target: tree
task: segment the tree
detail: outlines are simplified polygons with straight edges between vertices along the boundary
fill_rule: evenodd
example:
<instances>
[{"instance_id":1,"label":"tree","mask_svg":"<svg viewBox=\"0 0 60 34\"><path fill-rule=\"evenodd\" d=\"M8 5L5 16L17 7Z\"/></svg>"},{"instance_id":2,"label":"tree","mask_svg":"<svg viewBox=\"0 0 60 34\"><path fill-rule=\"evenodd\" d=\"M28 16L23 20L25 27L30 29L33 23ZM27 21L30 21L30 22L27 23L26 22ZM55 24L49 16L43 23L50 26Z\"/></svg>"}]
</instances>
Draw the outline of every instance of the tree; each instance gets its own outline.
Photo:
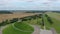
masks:
<instances>
[{"instance_id":1,"label":"tree","mask_svg":"<svg viewBox=\"0 0 60 34\"><path fill-rule=\"evenodd\" d=\"M10 20L10 23L13 23L18 21L18 18L12 18L14 19Z\"/></svg>"}]
</instances>

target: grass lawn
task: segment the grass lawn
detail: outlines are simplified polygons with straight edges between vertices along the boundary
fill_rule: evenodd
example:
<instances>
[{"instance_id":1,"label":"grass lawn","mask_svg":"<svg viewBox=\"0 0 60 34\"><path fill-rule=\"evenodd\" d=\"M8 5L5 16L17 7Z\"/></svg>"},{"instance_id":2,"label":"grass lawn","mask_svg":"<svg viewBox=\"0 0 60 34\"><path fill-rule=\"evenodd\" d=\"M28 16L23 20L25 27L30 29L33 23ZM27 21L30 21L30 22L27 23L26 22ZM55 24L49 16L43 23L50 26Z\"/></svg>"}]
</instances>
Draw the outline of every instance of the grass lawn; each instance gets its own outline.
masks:
<instances>
[{"instance_id":1,"label":"grass lawn","mask_svg":"<svg viewBox=\"0 0 60 34\"><path fill-rule=\"evenodd\" d=\"M5 28L2 32L4 34L30 34L34 31L33 27L30 26L25 23L21 22L23 23L15 23L14 25L15 27L20 29L24 31L22 31L18 30L13 27L11 23L11 25L7 25L9 26ZM32 31L30 32L23 32L25 31Z\"/></svg>"},{"instance_id":2,"label":"grass lawn","mask_svg":"<svg viewBox=\"0 0 60 34\"><path fill-rule=\"evenodd\" d=\"M47 13L49 17L50 17L53 22L53 24L49 26L50 25L46 25L48 24L45 25L50 27L51 26L52 27L56 29L54 30L56 30L58 34L60 34L60 19L59 21L60 17L58 15L60 14L54 13ZM49 23L48 20L47 22ZM59 19L58 20L58 18L59 18Z\"/></svg>"},{"instance_id":3,"label":"grass lawn","mask_svg":"<svg viewBox=\"0 0 60 34\"><path fill-rule=\"evenodd\" d=\"M60 21L56 20L55 18L51 18L54 23L53 23L52 27L54 27L58 34L60 34Z\"/></svg>"}]
</instances>

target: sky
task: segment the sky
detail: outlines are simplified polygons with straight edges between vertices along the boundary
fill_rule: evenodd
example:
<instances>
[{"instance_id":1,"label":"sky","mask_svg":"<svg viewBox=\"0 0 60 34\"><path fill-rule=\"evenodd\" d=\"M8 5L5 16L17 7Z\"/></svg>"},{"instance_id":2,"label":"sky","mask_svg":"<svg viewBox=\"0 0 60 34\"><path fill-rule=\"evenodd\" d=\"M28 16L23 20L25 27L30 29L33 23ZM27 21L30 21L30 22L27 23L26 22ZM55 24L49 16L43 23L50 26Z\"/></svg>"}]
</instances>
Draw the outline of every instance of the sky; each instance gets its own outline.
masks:
<instances>
[{"instance_id":1,"label":"sky","mask_svg":"<svg viewBox=\"0 0 60 34\"><path fill-rule=\"evenodd\" d=\"M60 0L0 0L0 10L60 10Z\"/></svg>"}]
</instances>

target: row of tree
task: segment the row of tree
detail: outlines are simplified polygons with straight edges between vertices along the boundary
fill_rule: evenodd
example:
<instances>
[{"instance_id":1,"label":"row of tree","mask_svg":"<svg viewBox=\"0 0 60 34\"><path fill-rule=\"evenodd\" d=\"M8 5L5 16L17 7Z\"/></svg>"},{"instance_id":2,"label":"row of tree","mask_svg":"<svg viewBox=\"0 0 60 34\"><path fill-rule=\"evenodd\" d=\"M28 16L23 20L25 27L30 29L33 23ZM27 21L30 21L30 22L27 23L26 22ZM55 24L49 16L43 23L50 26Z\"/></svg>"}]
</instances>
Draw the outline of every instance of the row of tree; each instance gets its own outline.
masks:
<instances>
[{"instance_id":1,"label":"row of tree","mask_svg":"<svg viewBox=\"0 0 60 34\"><path fill-rule=\"evenodd\" d=\"M4 10L2 10L1 12L0 10L0 14L13 14L13 12Z\"/></svg>"},{"instance_id":2,"label":"row of tree","mask_svg":"<svg viewBox=\"0 0 60 34\"><path fill-rule=\"evenodd\" d=\"M35 10L31 11L26 11L26 13L42 13L47 11L41 11L37 10L33 11Z\"/></svg>"},{"instance_id":3,"label":"row of tree","mask_svg":"<svg viewBox=\"0 0 60 34\"><path fill-rule=\"evenodd\" d=\"M14 18L10 20L6 19L8 20L2 21L2 23L0 23L0 26L2 26L12 23L16 22L20 20L21 22L24 21L31 20L32 19L41 18L42 14L38 14L38 15L29 16L21 18Z\"/></svg>"},{"instance_id":4,"label":"row of tree","mask_svg":"<svg viewBox=\"0 0 60 34\"><path fill-rule=\"evenodd\" d=\"M38 18L41 18L42 14L38 14L38 15L29 16L21 18L20 19L21 21L25 21Z\"/></svg>"},{"instance_id":5,"label":"row of tree","mask_svg":"<svg viewBox=\"0 0 60 34\"><path fill-rule=\"evenodd\" d=\"M52 26L53 22L50 17L46 14L44 15L48 18L47 19Z\"/></svg>"},{"instance_id":6,"label":"row of tree","mask_svg":"<svg viewBox=\"0 0 60 34\"><path fill-rule=\"evenodd\" d=\"M0 25L1 26L7 25L8 24L13 23L18 21L18 18L14 18L10 20L7 19L1 22Z\"/></svg>"},{"instance_id":7,"label":"row of tree","mask_svg":"<svg viewBox=\"0 0 60 34\"><path fill-rule=\"evenodd\" d=\"M60 13L60 11L53 11L51 12Z\"/></svg>"}]
</instances>

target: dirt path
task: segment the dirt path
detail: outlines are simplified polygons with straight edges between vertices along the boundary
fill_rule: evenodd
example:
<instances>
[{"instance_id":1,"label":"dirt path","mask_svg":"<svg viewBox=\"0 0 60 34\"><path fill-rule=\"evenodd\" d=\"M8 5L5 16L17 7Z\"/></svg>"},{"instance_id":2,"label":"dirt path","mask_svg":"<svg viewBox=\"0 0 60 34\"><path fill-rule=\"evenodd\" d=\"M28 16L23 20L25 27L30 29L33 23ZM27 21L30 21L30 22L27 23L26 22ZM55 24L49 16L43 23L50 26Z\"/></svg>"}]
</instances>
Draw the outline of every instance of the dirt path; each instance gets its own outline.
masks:
<instances>
[{"instance_id":1,"label":"dirt path","mask_svg":"<svg viewBox=\"0 0 60 34\"><path fill-rule=\"evenodd\" d=\"M34 32L31 34L40 34L40 29L37 25L33 25L34 28Z\"/></svg>"},{"instance_id":2,"label":"dirt path","mask_svg":"<svg viewBox=\"0 0 60 34\"><path fill-rule=\"evenodd\" d=\"M0 34L2 34L2 31L0 27Z\"/></svg>"},{"instance_id":3,"label":"dirt path","mask_svg":"<svg viewBox=\"0 0 60 34\"><path fill-rule=\"evenodd\" d=\"M2 30L8 26L7 24L6 26L4 26L0 27L0 34L2 34Z\"/></svg>"},{"instance_id":4,"label":"dirt path","mask_svg":"<svg viewBox=\"0 0 60 34\"><path fill-rule=\"evenodd\" d=\"M44 30L40 29L40 34L53 34L51 30Z\"/></svg>"},{"instance_id":5,"label":"dirt path","mask_svg":"<svg viewBox=\"0 0 60 34\"><path fill-rule=\"evenodd\" d=\"M56 30L53 28L51 28L51 30L53 34L57 34Z\"/></svg>"},{"instance_id":6,"label":"dirt path","mask_svg":"<svg viewBox=\"0 0 60 34\"><path fill-rule=\"evenodd\" d=\"M31 34L55 34L55 31L51 29L52 30L40 29L39 26L35 25L33 25L34 29L34 32Z\"/></svg>"}]
</instances>

